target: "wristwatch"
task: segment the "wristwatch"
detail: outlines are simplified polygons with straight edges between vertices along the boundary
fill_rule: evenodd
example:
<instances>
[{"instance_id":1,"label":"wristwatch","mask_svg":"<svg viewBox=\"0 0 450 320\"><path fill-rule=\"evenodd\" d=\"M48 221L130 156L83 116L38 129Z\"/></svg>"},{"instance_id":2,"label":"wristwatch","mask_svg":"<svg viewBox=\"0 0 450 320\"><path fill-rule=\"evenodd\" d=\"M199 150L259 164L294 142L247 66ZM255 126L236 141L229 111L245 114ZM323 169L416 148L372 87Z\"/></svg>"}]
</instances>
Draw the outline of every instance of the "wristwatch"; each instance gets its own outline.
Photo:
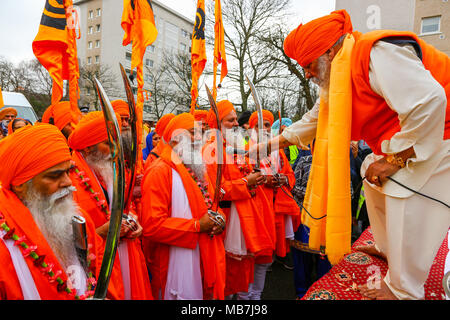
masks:
<instances>
[{"instance_id":1,"label":"wristwatch","mask_svg":"<svg viewBox=\"0 0 450 320\"><path fill-rule=\"evenodd\" d=\"M406 165L406 160L402 160L404 159L396 154L391 154L386 157L386 161L391 164L393 164L399 166L400 168L404 168Z\"/></svg>"}]
</instances>

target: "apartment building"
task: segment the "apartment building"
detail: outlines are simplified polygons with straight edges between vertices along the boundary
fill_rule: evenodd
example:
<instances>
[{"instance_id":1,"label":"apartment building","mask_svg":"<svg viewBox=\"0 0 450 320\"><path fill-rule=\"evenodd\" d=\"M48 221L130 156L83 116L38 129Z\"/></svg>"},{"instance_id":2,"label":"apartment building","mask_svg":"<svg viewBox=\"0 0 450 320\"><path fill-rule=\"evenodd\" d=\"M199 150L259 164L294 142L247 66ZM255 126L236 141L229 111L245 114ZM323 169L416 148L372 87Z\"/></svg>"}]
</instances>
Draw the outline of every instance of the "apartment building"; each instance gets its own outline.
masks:
<instances>
[{"instance_id":1,"label":"apartment building","mask_svg":"<svg viewBox=\"0 0 450 320\"><path fill-rule=\"evenodd\" d=\"M345 9L351 16L354 29L363 32L363 33L379 29L387 29L407 31L413 31L420 37L438 49L450 55L450 0L348 0L336 0L336 10Z\"/></svg>"},{"instance_id":2,"label":"apartment building","mask_svg":"<svg viewBox=\"0 0 450 320\"><path fill-rule=\"evenodd\" d=\"M131 44L125 47L121 45L124 33L120 25L123 9L123 0L80 0L74 2L74 6L78 11L81 29L81 37L77 42L78 56L80 65L87 66L103 65L109 68L117 80L117 88L124 88L119 67L119 62L123 65L127 73L130 74L131 64ZM144 58L144 89L148 90L153 80L152 75L146 70L160 67L164 53L181 51L190 52L192 32L194 27L194 21L169 8L159 1L153 0L152 4L158 36L155 42L147 48ZM125 99L125 90L118 90L117 95L109 97L113 99ZM144 114L152 108L150 102L146 101L144 105ZM87 92L82 92L87 101L93 93ZM134 89L138 82L134 81Z\"/></svg>"}]
</instances>

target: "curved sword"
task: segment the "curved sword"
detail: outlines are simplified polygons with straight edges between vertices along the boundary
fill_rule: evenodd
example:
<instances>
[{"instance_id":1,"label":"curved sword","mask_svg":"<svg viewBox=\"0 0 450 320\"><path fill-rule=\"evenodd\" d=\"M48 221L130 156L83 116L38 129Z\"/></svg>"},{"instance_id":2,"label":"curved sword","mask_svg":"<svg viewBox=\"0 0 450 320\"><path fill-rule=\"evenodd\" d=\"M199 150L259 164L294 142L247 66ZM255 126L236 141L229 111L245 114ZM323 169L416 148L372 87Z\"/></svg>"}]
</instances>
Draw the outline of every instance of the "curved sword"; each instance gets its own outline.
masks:
<instances>
[{"instance_id":1,"label":"curved sword","mask_svg":"<svg viewBox=\"0 0 450 320\"><path fill-rule=\"evenodd\" d=\"M216 183L214 196L213 207L215 206L215 210L212 211L216 211L219 205L221 190L221 183L223 168L223 143L221 129L221 124L218 109L216 103L210 90L205 83L206 90L211 108L215 114L217 121L217 130L218 130L216 135L217 139L217 168Z\"/></svg>"},{"instance_id":2,"label":"curved sword","mask_svg":"<svg viewBox=\"0 0 450 320\"><path fill-rule=\"evenodd\" d=\"M263 119L263 112L259 97L255 87L251 80L249 79L247 75L245 75L247 81L250 87L251 93L254 100L258 117L258 123L257 144L258 144L263 141L263 134L264 130ZM260 168L260 159L266 156L266 150L260 150L257 155L255 169L259 170ZM265 152L264 153L261 157L261 152Z\"/></svg>"},{"instance_id":3,"label":"curved sword","mask_svg":"<svg viewBox=\"0 0 450 320\"><path fill-rule=\"evenodd\" d=\"M113 193L110 208L111 213L110 222L102 263L95 290L94 299L105 299L117 249L120 233L120 228L122 220L122 215L124 207L124 198L123 200L125 180L124 179L124 163L122 145L122 139L120 134L119 125L110 102L100 82L95 77L95 83L101 105L105 119L112 159L113 175Z\"/></svg>"},{"instance_id":4,"label":"curved sword","mask_svg":"<svg viewBox=\"0 0 450 320\"><path fill-rule=\"evenodd\" d=\"M125 212L129 213L128 212L131 204L132 194L133 189L135 184L136 170L137 157L138 153L137 146L137 136L136 115L136 111L135 101L130 81L121 63L119 63L122 77L126 93L130 116L129 121L131 129L132 138L132 142L130 154L126 156L129 162L130 174L130 180L127 188L125 192L124 204Z\"/></svg>"}]
</instances>

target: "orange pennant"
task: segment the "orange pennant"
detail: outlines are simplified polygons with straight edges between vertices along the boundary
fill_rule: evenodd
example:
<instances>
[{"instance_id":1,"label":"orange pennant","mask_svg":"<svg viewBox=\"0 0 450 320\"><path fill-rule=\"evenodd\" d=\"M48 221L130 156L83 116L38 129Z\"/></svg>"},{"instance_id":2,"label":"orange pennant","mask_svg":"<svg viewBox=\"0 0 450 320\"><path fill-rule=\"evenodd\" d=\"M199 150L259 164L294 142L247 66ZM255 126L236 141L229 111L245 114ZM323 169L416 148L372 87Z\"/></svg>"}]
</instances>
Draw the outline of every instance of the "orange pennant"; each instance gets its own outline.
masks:
<instances>
[{"instance_id":1,"label":"orange pennant","mask_svg":"<svg viewBox=\"0 0 450 320\"><path fill-rule=\"evenodd\" d=\"M213 90L213 96L215 100L217 96L216 78L217 70L218 65L221 64L221 70L220 85L223 79L228 73L226 57L225 48L224 30L222 17L221 4L220 0L215 0L215 36L214 59L214 64L213 69L214 67Z\"/></svg>"},{"instance_id":2,"label":"orange pennant","mask_svg":"<svg viewBox=\"0 0 450 320\"><path fill-rule=\"evenodd\" d=\"M193 115L195 108L196 103L198 96L198 81L201 74L202 74L206 64L207 59L206 55L205 34L205 4L204 0L198 0L197 6L196 17L196 22L194 27L192 39L191 54L192 77L191 98L191 109L190 111Z\"/></svg>"}]
</instances>

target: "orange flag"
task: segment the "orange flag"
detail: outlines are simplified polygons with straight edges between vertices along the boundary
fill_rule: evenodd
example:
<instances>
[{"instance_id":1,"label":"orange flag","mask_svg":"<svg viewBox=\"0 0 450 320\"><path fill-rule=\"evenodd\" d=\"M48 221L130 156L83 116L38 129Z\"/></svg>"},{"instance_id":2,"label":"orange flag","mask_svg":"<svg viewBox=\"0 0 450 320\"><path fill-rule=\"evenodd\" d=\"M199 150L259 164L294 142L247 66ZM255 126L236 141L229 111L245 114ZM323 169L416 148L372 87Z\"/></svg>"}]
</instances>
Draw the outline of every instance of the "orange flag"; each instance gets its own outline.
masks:
<instances>
[{"instance_id":1,"label":"orange flag","mask_svg":"<svg viewBox=\"0 0 450 320\"><path fill-rule=\"evenodd\" d=\"M203 71L205 67L207 59L206 55L205 34L205 4L204 0L198 0L197 6L196 17L196 22L194 27L192 39L191 54L192 79L191 96L191 109L190 111L193 115L195 108L196 102L198 95L198 82L199 78Z\"/></svg>"},{"instance_id":2,"label":"orange flag","mask_svg":"<svg viewBox=\"0 0 450 320\"><path fill-rule=\"evenodd\" d=\"M4 101L3 100L1 86L0 88L0 110L4 105Z\"/></svg>"},{"instance_id":3,"label":"orange flag","mask_svg":"<svg viewBox=\"0 0 450 320\"><path fill-rule=\"evenodd\" d=\"M227 65L225 49L224 30L222 16L221 4L220 0L215 0L215 36L214 59L214 64L213 69L214 67L213 90L213 96L215 100L217 96L216 78L217 70L218 65L221 64L221 71L220 84L225 76L226 76L228 72Z\"/></svg>"},{"instance_id":4,"label":"orange flag","mask_svg":"<svg viewBox=\"0 0 450 320\"><path fill-rule=\"evenodd\" d=\"M73 9L72 0L46 0L37 35L32 44L32 49L34 54L39 61L48 71L53 81L52 94L52 104L58 103L63 98L63 80L70 80L69 84L71 85L72 91L77 93L70 96L74 107L73 111L78 113L80 112L77 106L78 90L78 81L79 75L77 58L75 40L74 38L73 21L68 28L67 18L72 16Z\"/></svg>"},{"instance_id":5,"label":"orange flag","mask_svg":"<svg viewBox=\"0 0 450 320\"><path fill-rule=\"evenodd\" d=\"M137 67L137 73L138 91L136 109L137 137L139 157L142 158L143 124L143 116L144 92L143 88L144 84L143 71L143 58L145 53L146 47L150 45L156 40L158 33L155 23L151 0L124 0L123 15L122 13L121 27L125 32L122 45L126 46L132 42L131 72ZM138 161L140 170L141 161Z\"/></svg>"}]
</instances>

